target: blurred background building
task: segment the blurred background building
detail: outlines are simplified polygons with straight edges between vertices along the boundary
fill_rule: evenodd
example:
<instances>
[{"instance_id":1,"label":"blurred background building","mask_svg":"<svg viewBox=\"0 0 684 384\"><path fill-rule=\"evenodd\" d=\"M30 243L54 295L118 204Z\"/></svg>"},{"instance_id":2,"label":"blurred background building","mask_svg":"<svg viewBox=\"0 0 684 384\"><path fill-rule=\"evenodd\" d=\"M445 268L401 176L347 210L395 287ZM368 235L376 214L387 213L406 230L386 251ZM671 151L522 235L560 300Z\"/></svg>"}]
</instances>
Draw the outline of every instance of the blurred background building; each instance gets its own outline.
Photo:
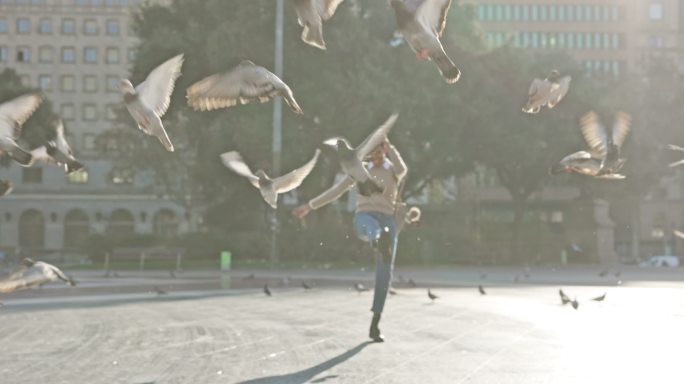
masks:
<instances>
[{"instance_id":1,"label":"blurred background building","mask_svg":"<svg viewBox=\"0 0 684 384\"><path fill-rule=\"evenodd\" d=\"M14 164L0 172L14 183L14 192L3 199L0 209L0 243L2 247L29 250L62 250L79 249L91 233L106 233L124 236L128 234L174 234L188 229L184 209L155 193L151 180L146 175L113 166L111 155L95 152L97 135L112 127L115 117L114 108L121 105L121 95L118 89L118 79L127 77L136 53L137 40L129 25L131 9L139 5L138 0L0 0L0 71L10 67L19 73L25 85L40 88L53 103L54 110L63 118L71 145L87 169L67 176L60 167L39 164L25 169Z\"/></svg>"}]
</instances>

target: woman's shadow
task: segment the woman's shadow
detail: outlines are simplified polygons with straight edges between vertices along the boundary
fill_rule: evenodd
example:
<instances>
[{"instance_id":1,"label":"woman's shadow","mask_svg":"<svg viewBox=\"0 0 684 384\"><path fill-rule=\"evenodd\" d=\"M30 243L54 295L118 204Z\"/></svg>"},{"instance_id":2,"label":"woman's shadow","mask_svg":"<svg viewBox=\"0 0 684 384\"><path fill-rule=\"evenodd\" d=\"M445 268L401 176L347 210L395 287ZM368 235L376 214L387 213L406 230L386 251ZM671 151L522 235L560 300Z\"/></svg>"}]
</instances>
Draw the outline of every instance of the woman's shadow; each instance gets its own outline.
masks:
<instances>
[{"instance_id":1,"label":"woman's shadow","mask_svg":"<svg viewBox=\"0 0 684 384\"><path fill-rule=\"evenodd\" d=\"M237 384L303 384L307 382L317 375L337 365L342 363L357 354L368 345L373 343L370 341L366 341L347 351L341 354L310 368L289 374L259 378L249 380L240 382ZM337 376L329 376L315 381L318 382L323 382L327 378L333 378Z\"/></svg>"}]
</instances>

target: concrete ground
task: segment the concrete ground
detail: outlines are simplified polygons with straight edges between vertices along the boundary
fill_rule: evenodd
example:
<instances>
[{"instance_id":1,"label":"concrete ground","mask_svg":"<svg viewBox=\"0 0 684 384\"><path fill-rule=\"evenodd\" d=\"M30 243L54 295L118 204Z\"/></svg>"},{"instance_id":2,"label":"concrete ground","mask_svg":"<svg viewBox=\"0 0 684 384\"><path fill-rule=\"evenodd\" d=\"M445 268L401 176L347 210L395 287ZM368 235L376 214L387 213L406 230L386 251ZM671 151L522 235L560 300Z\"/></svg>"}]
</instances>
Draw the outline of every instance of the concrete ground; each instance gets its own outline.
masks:
<instances>
[{"instance_id":1,"label":"concrete ground","mask_svg":"<svg viewBox=\"0 0 684 384\"><path fill-rule=\"evenodd\" d=\"M372 293L357 293L348 289L352 282L372 280L370 271L341 271L235 272L231 277L213 272L187 272L175 278L165 273L124 273L118 278L103 279L99 273L76 273L80 286L74 289L56 285L2 296L4 307L0 308L0 383L432 383L682 383L679 352L684 341L684 285L680 270L622 270L619 276L597 277L595 269L531 270L527 278L523 269L465 269L411 270L397 270L395 287L399 294L390 298L380 326L387 339L384 344L369 344L367 338ZM561 285L567 294L581 302L578 310L560 304L558 289ZM308 292L299 287L302 280L316 283L316 288ZM434 304L427 298L425 285L440 297ZM274 297L265 297L260 288L268 281ZM169 291L165 296L148 292L153 285ZM589 299L607 292L606 301L598 303ZM482 283L488 294L482 297L474 286ZM418 284L414 289L407 282L410 277Z\"/></svg>"}]
</instances>

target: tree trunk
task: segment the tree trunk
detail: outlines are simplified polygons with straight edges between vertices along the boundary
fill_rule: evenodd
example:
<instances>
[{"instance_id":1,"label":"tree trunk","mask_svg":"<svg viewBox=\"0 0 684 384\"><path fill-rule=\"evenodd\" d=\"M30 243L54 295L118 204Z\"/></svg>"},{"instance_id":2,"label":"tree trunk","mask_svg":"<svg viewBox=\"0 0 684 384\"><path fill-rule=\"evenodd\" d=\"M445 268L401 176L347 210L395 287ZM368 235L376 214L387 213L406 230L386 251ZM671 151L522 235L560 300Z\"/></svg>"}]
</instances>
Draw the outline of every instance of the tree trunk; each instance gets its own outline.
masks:
<instances>
[{"instance_id":1,"label":"tree trunk","mask_svg":"<svg viewBox=\"0 0 684 384\"><path fill-rule=\"evenodd\" d=\"M512 261L515 263L524 263L526 258L522 251L521 237L523 221L526 208L526 199L518 197L519 198L514 197L513 200L514 215L512 224L511 237L511 249Z\"/></svg>"}]
</instances>

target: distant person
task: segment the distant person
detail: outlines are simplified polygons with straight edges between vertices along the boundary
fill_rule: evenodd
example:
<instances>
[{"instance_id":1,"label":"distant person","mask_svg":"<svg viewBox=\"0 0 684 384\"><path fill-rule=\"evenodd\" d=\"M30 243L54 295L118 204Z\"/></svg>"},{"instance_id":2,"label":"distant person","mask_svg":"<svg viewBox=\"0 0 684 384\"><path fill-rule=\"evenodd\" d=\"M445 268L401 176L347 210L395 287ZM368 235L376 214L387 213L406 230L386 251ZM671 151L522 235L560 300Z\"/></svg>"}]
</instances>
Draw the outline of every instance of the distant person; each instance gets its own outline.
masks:
<instances>
[{"instance_id":1,"label":"distant person","mask_svg":"<svg viewBox=\"0 0 684 384\"><path fill-rule=\"evenodd\" d=\"M376 259L376 271L375 286L372 310L373 314L369 336L375 342L385 341L378 326L385 303L390 284L396 251L398 234L395 213L400 183L407 173L407 168L398 150L387 140L372 152L364 163L374 181L383 189L382 193L374 194L367 196L357 195L354 225L358 236L361 240L369 242L374 251ZM346 175L343 179L329 189L307 203L298 207L293 210L293 215L303 219L311 211L322 207L336 200L356 184L350 176Z\"/></svg>"}]
</instances>

